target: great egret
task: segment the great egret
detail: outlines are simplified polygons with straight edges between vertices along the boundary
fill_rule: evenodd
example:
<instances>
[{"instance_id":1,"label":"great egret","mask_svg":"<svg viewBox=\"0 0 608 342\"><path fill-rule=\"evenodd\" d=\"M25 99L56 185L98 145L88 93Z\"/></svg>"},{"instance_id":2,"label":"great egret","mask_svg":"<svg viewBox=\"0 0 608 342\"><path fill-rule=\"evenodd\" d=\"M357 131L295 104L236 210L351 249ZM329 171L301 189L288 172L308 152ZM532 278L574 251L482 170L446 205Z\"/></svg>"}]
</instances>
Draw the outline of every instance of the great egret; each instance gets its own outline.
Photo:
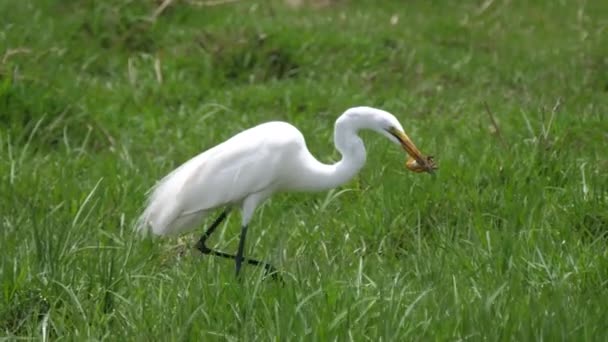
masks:
<instances>
[{"instance_id":1,"label":"great egret","mask_svg":"<svg viewBox=\"0 0 608 342\"><path fill-rule=\"evenodd\" d=\"M150 192L147 205L137 224L137 230L150 231L158 235L177 234L193 228L215 209L224 208L219 216L204 233L196 245L202 253L235 259L237 277L241 268L247 229L255 209L275 192L286 191L319 191L336 187L348 181L363 167L366 159L366 151L362 140L358 135L359 130L368 129L378 132L393 142L402 146L409 155L406 165L411 171L433 173L436 167L432 157L423 155L406 134L398 120L389 112L369 107L356 107L346 110L335 122L334 140L335 146L342 156L339 162L329 165L317 161L307 149L304 137L297 128L286 122L268 122L246 130L192 158L163 178ZM206 241L234 207L240 208L242 215L241 233L237 254L233 255L211 249L206 246ZM246 259L249 264L263 265L268 272L276 273L271 265L254 259Z\"/></svg>"}]
</instances>

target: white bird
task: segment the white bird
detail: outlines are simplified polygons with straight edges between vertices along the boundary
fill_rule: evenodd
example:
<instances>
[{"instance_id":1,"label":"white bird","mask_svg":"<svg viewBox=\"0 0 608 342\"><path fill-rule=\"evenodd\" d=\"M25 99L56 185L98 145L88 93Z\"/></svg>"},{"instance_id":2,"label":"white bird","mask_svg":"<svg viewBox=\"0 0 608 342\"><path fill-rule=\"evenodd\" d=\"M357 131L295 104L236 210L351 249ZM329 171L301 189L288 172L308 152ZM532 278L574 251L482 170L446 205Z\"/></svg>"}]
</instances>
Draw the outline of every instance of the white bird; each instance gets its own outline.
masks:
<instances>
[{"instance_id":1,"label":"white bird","mask_svg":"<svg viewBox=\"0 0 608 342\"><path fill-rule=\"evenodd\" d=\"M286 122L267 122L246 130L192 158L167 175L150 191L147 206L138 220L137 229L141 231L150 231L157 235L178 234L194 228L215 209L223 208L222 213L205 232L196 245L202 253L235 259L237 277L241 268L245 240L248 226L256 208L274 193L286 191L320 191L336 187L348 181L363 167L366 160L366 150L358 132L364 129L376 131L395 143L401 145L410 156L406 164L411 171L433 173L436 167L432 157L423 156L404 131L398 120L389 112L369 107L356 107L346 110L335 122L334 138L335 148L343 155L339 162L329 165L320 162L313 157L307 148L304 137L297 128ZM206 245L206 241L234 206L242 212L241 233L237 254L233 255L210 249ZM246 259L249 264L263 265L267 272L276 273L271 265L254 259Z\"/></svg>"}]
</instances>

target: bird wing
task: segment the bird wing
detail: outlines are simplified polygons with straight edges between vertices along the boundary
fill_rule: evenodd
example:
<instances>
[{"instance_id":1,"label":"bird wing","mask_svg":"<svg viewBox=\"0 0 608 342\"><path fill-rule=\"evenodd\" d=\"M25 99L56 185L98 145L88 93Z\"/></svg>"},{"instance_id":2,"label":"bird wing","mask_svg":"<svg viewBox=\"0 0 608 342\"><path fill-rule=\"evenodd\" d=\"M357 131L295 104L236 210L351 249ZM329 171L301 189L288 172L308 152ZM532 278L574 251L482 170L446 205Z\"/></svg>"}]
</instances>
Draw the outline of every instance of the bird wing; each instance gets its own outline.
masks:
<instances>
[{"instance_id":1,"label":"bird wing","mask_svg":"<svg viewBox=\"0 0 608 342\"><path fill-rule=\"evenodd\" d=\"M154 232L158 234L175 233L186 229L185 223L192 224L192 220L180 220L180 217L197 214L227 205L239 203L247 196L270 188L281 179L281 159L292 152L293 148L298 146L297 142L301 135L298 130L294 136L294 127L285 123L267 123L247 130L189 160L160 181L150 195L147 208L142 216L143 223L151 225Z\"/></svg>"},{"instance_id":2,"label":"bird wing","mask_svg":"<svg viewBox=\"0 0 608 342\"><path fill-rule=\"evenodd\" d=\"M266 142L267 138L262 138L255 141L244 141L234 140L218 146L210 154L185 173L186 179L179 194L184 212L189 213L218 207L239 202L248 195L261 191L269 187L274 182L274 172L279 154L273 153Z\"/></svg>"}]
</instances>

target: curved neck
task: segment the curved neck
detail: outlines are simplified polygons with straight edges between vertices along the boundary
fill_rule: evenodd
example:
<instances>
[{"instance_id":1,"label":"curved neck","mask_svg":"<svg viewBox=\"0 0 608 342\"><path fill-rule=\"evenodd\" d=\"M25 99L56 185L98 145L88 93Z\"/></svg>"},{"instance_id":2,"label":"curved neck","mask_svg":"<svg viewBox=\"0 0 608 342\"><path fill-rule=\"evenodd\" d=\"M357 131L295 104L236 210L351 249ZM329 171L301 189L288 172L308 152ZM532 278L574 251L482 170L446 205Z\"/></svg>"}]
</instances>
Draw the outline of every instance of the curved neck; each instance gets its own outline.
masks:
<instances>
[{"instance_id":1,"label":"curved neck","mask_svg":"<svg viewBox=\"0 0 608 342\"><path fill-rule=\"evenodd\" d=\"M334 164L325 164L318 161L309 153L306 157L308 166L304 169L298 170L297 183L293 188L308 191L318 191L333 188L345 183L355 176L363 166L366 160L366 151L362 140L357 134L358 129L348 120L341 117L336 121L334 133L334 140L335 146L342 156L341 160Z\"/></svg>"}]
</instances>

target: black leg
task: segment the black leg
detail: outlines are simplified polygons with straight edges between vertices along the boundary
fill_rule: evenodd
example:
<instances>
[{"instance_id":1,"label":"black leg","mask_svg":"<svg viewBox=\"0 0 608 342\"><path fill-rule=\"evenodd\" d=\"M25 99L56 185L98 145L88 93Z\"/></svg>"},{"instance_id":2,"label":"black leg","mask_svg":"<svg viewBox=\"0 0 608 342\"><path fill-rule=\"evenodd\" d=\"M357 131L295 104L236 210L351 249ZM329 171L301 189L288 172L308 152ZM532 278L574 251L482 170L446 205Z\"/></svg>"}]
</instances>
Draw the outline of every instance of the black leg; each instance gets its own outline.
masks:
<instances>
[{"instance_id":1,"label":"black leg","mask_svg":"<svg viewBox=\"0 0 608 342\"><path fill-rule=\"evenodd\" d=\"M243 261L251 265L259 266L263 266L265 270L265 275L271 275L274 279L278 279L278 272L271 264L261 261L254 259L243 258L242 262ZM201 250L204 254L209 254L217 256L236 260L236 255L234 255L210 249L206 252Z\"/></svg>"},{"instance_id":2,"label":"black leg","mask_svg":"<svg viewBox=\"0 0 608 342\"><path fill-rule=\"evenodd\" d=\"M247 227L244 228L241 233L241 238L239 242L239 247L238 254L234 255L215 250L212 249L206 246L206 241L210 236L227 216L230 210L226 209L220 215L204 233L197 243L195 247L204 254L209 254L225 258L233 259L236 261L237 275L239 273L243 260L249 264L264 267L266 275L271 275L275 279L280 279L276 270L272 265L255 259L247 259L243 258L244 243Z\"/></svg>"},{"instance_id":3,"label":"black leg","mask_svg":"<svg viewBox=\"0 0 608 342\"><path fill-rule=\"evenodd\" d=\"M227 216L230 210L231 209L225 209L220 215L203 234L195 246L204 254L208 254L212 251L206 245L206 241L210 236Z\"/></svg>"},{"instance_id":4,"label":"black leg","mask_svg":"<svg viewBox=\"0 0 608 342\"><path fill-rule=\"evenodd\" d=\"M245 226L242 226L240 239L238 249L235 260L236 262L236 276L238 276L240 271L241 266L243 259L243 255L245 242L246 238L247 230L248 229L247 225L243 225Z\"/></svg>"}]
</instances>

